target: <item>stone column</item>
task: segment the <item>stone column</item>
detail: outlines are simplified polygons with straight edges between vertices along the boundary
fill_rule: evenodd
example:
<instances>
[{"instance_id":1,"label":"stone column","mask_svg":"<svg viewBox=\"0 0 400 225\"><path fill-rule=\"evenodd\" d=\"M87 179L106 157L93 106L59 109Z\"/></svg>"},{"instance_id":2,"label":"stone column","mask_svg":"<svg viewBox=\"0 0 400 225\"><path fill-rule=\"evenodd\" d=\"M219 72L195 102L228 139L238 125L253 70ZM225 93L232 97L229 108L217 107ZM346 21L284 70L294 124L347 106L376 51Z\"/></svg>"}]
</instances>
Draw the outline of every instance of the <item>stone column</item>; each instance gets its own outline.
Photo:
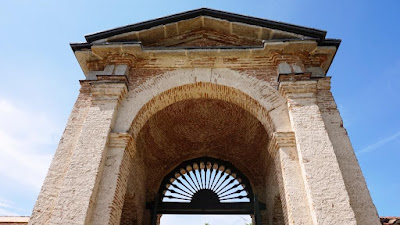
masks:
<instances>
[{"instance_id":1,"label":"stone column","mask_svg":"<svg viewBox=\"0 0 400 225\"><path fill-rule=\"evenodd\" d=\"M280 82L279 87L281 94L287 98L287 101L292 128L295 134L298 155L308 201L311 212L313 223L318 225L327 224L340 224L353 225L357 224L354 212L350 204L349 195L346 188L333 147L325 127L320 110L317 104L316 93L317 95L317 80L306 79L310 77L293 75L290 79L286 79ZM298 76L302 80L297 80Z\"/></svg>"},{"instance_id":2,"label":"stone column","mask_svg":"<svg viewBox=\"0 0 400 225\"><path fill-rule=\"evenodd\" d=\"M98 192L94 208L94 212L92 217L91 224L102 225L110 225L112 224L119 225L120 222L125 195L127 188L130 165L134 156L135 152L131 135L126 133L111 133L109 137L109 141L107 155L105 162L105 166L102 174Z\"/></svg>"},{"instance_id":3,"label":"stone column","mask_svg":"<svg viewBox=\"0 0 400 225\"><path fill-rule=\"evenodd\" d=\"M331 92L330 77L326 77L318 80L318 104L330 139L334 148L345 183L350 199L351 204L355 213L358 224L369 224L380 225L379 217L370 195L369 191L352 146L346 130L343 126L343 122Z\"/></svg>"},{"instance_id":4,"label":"stone column","mask_svg":"<svg viewBox=\"0 0 400 225\"><path fill-rule=\"evenodd\" d=\"M107 153L107 143L112 125L115 119L117 109L120 101L126 95L127 91L126 76L103 75L92 81L87 80L82 83L90 83L88 90L91 97L86 117L83 123L77 143L72 153L70 162L61 186L61 190L59 194L54 208L52 212L49 224L88 224L90 221L102 171ZM30 224L45 224L40 221L35 221Z\"/></svg>"},{"instance_id":5,"label":"stone column","mask_svg":"<svg viewBox=\"0 0 400 225\"><path fill-rule=\"evenodd\" d=\"M29 222L29 224L49 224L49 220L51 219L51 215L56 205L58 197L62 187L62 183L69 166L71 160L71 156L76 146L82 129L82 125L86 118L90 103L89 83L82 83L79 95L73 108L55 154L53 158L43 185L31 215Z\"/></svg>"},{"instance_id":6,"label":"stone column","mask_svg":"<svg viewBox=\"0 0 400 225\"><path fill-rule=\"evenodd\" d=\"M295 144L295 135L291 132L276 132L273 136L268 149L271 155L274 159L275 168L276 168L280 192L280 196L284 210L285 224L292 225L309 225L313 224L311 218L310 210L307 202L307 198L305 190Z\"/></svg>"}]
</instances>

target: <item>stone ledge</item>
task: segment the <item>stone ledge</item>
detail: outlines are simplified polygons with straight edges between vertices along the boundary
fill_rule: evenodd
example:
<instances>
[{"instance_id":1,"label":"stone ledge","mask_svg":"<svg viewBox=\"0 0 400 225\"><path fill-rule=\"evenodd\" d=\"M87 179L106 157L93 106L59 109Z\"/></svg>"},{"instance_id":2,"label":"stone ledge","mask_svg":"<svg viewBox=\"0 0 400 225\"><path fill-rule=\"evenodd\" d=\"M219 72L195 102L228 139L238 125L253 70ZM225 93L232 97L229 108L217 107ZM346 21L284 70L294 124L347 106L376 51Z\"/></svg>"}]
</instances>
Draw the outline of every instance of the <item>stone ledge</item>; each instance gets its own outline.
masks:
<instances>
[{"instance_id":1,"label":"stone ledge","mask_svg":"<svg viewBox=\"0 0 400 225\"><path fill-rule=\"evenodd\" d=\"M400 217L380 217L380 221L382 224L383 225L396 225L400 224Z\"/></svg>"},{"instance_id":2,"label":"stone ledge","mask_svg":"<svg viewBox=\"0 0 400 225\"><path fill-rule=\"evenodd\" d=\"M17 224L19 225L28 224L30 216L0 216L0 225L6 225Z\"/></svg>"},{"instance_id":3,"label":"stone ledge","mask_svg":"<svg viewBox=\"0 0 400 225\"><path fill-rule=\"evenodd\" d=\"M21 224L20 225L24 224L28 224L30 216L0 216L0 225ZM383 225L395 225L400 224L400 217L380 217L380 221L382 224Z\"/></svg>"},{"instance_id":4,"label":"stone ledge","mask_svg":"<svg viewBox=\"0 0 400 225\"><path fill-rule=\"evenodd\" d=\"M287 147L291 148L292 147L294 148L296 144L295 136L293 132L275 132L272 136L272 138L270 142L268 147L268 151L272 157L275 157L275 155L279 148L283 148Z\"/></svg>"}]
</instances>

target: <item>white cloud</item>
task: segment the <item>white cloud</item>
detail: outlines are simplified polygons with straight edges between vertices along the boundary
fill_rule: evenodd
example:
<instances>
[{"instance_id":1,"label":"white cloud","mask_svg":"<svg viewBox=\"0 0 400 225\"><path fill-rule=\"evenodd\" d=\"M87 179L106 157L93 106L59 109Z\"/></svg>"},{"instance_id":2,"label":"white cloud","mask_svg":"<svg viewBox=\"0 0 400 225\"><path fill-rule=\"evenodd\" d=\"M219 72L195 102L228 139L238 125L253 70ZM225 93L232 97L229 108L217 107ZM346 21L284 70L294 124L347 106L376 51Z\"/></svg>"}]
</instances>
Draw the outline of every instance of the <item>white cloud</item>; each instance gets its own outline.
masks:
<instances>
[{"instance_id":1,"label":"white cloud","mask_svg":"<svg viewBox=\"0 0 400 225\"><path fill-rule=\"evenodd\" d=\"M14 203L8 200L2 199L0 197L0 215L9 216L18 216L18 212L17 214L16 211L21 211L21 209L14 206Z\"/></svg>"},{"instance_id":2,"label":"white cloud","mask_svg":"<svg viewBox=\"0 0 400 225\"><path fill-rule=\"evenodd\" d=\"M0 180L10 180L19 186L25 188L28 192L37 193L43 182L56 147L61 129L46 114L38 112L18 106L4 99L0 99ZM15 215L16 208L12 206L11 201L3 200L1 198L5 198L4 193L1 193L2 188L0 186L0 215Z\"/></svg>"},{"instance_id":3,"label":"white cloud","mask_svg":"<svg viewBox=\"0 0 400 225\"><path fill-rule=\"evenodd\" d=\"M55 122L51 119L45 113L39 112L19 106L3 98L0 98L0 180L8 182L5 186L0 186L0 215L9 216L13 216L25 214L31 210L30 208L16 208L14 201L26 207L31 204L15 199L21 191L35 195L39 192L46 174L59 139L60 133L62 126L57 126ZM16 187L19 189L14 191Z\"/></svg>"},{"instance_id":4,"label":"white cloud","mask_svg":"<svg viewBox=\"0 0 400 225\"><path fill-rule=\"evenodd\" d=\"M369 145L363 149L359 151L357 151L357 154L361 154L369 152L371 152L378 149L384 145L393 141L398 140L396 139L400 138L400 131L396 133L377 142L373 144Z\"/></svg>"},{"instance_id":5,"label":"white cloud","mask_svg":"<svg viewBox=\"0 0 400 225\"><path fill-rule=\"evenodd\" d=\"M6 208L4 208L0 206L0 215L9 216L18 216L18 214L13 211L15 210L11 210L11 211Z\"/></svg>"}]
</instances>

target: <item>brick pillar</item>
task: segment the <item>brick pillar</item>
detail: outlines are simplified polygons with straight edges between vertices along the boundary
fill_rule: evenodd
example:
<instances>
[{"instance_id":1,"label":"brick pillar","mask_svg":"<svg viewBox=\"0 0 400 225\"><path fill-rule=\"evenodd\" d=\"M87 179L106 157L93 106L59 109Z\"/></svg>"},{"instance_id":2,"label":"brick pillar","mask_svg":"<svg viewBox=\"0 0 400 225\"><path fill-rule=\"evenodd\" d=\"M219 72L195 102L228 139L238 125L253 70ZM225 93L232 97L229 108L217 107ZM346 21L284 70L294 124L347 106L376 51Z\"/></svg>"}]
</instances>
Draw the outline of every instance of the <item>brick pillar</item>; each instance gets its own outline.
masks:
<instances>
[{"instance_id":1,"label":"brick pillar","mask_svg":"<svg viewBox=\"0 0 400 225\"><path fill-rule=\"evenodd\" d=\"M346 188L333 147L325 127L320 110L317 104L317 81L309 79L307 81L307 76L297 76L303 80L296 80L296 74L293 78L280 82L279 89L282 95L286 97L289 111L289 116L296 140L296 145L302 174L308 201L311 212L313 223L318 225L327 224L344 224L349 225L356 224L355 214L350 204L349 195Z\"/></svg>"},{"instance_id":2,"label":"brick pillar","mask_svg":"<svg viewBox=\"0 0 400 225\"><path fill-rule=\"evenodd\" d=\"M107 152L107 143L110 131L114 121L119 103L125 95L127 91L126 76L102 75L97 80L91 81L88 80L82 81L82 86L89 86L86 90L90 96L90 100L87 107L86 118L82 121L80 131L74 131L79 133L74 151L70 151L70 160L64 176L58 185L60 189L57 198L51 211L51 216L45 221L39 219L30 221L30 224L89 224L97 192ZM40 215L42 211L33 212ZM58 164L63 162L54 162ZM49 173L53 173L50 169Z\"/></svg>"},{"instance_id":3,"label":"brick pillar","mask_svg":"<svg viewBox=\"0 0 400 225\"><path fill-rule=\"evenodd\" d=\"M274 160L280 191L280 196L284 210L285 224L290 225L309 225L313 224L311 218L310 210L307 202L307 198L301 173L301 171L298 157L295 144L295 138L294 133L290 132L285 133L277 132L273 136L268 149Z\"/></svg>"},{"instance_id":4,"label":"brick pillar","mask_svg":"<svg viewBox=\"0 0 400 225\"><path fill-rule=\"evenodd\" d=\"M130 165L135 153L131 135L124 133L111 133L109 139L108 149L104 167L95 204L93 216L91 224L102 225L110 225L112 224L119 225L120 222L125 195L127 188Z\"/></svg>"}]
</instances>

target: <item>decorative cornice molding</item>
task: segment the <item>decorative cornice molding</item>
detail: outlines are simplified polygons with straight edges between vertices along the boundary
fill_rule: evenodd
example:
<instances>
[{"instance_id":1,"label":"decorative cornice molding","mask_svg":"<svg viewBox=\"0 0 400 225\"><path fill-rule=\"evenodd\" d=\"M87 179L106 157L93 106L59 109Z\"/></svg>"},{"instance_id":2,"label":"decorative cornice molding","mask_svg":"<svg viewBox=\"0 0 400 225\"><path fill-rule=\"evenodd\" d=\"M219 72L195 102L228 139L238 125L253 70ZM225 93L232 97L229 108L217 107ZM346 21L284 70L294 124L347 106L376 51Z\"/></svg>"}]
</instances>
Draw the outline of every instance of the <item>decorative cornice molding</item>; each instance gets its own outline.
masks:
<instances>
[{"instance_id":1,"label":"decorative cornice molding","mask_svg":"<svg viewBox=\"0 0 400 225\"><path fill-rule=\"evenodd\" d=\"M318 80L317 89L320 90L330 90L331 88L331 77L324 77L326 78L322 78Z\"/></svg>"},{"instance_id":2,"label":"decorative cornice molding","mask_svg":"<svg viewBox=\"0 0 400 225\"><path fill-rule=\"evenodd\" d=\"M128 91L127 79L126 76L102 75L99 80L80 80L81 88L81 92L85 92L90 94L94 102L99 101L109 101L116 100L119 102L127 95Z\"/></svg>"},{"instance_id":3,"label":"decorative cornice molding","mask_svg":"<svg viewBox=\"0 0 400 225\"><path fill-rule=\"evenodd\" d=\"M310 80L312 74L308 72L303 72L301 73L295 73L281 74L283 73L278 74L278 82L291 81L297 81Z\"/></svg>"},{"instance_id":4,"label":"decorative cornice molding","mask_svg":"<svg viewBox=\"0 0 400 225\"><path fill-rule=\"evenodd\" d=\"M278 89L281 95L286 97L293 98L301 98L314 96L317 92L317 85L318 81L313 79L312 80L308 79L310 80L302 80L284 81L280 82L279 85ZM298 75L293 75L296 76Z\"/></svg>"},{"instance_id":5,"label":"decorative cornice molding","mask_svg":"<svg viewBox=\"0 0 400 225\"><path fill-rule=\"evenodd\" d=\"M129 152L129 155L133 158L135 155L136 151L134 143L134 140L131 134L127 133L110 133L109 137L108 146L112 148L120 148Z\"/></svg>"},{"instance_id":6,"label":"decorative cornice molding","mask_svg":"<svg viewBox=\"0 0 400 225\"><path fill-rule=\"evenodd\" d=\"M110 78L113 80L123 80L127 82L127 79L119 78L129 75L130 65L128 64L124 64L122 58L119 62L109 63L103 65L104 69L102 70L90 70L85 72L86 80L99 80L100 76L104 78L101 80L110 80Z\"/></svg>"},{"instance_id":7,"label":"decorative cornice molding","mask_svg":"<svg viewBox=\"0 0 400 225\"><path fill-rule=\"evenodd\" d=\"M86 92L91 94L95 101L98 100L109 100L116 99L121 100L126 94L128 90L128 79L129 71L130 67L125 64L109 64L105 66L104 70L98 71L90 71L85 74L87 80L80 80L81 88L81 92Z\"/></svg>"},{"instance_id":8,"label":"decorative cornice molding","mask_svg":"<svg viewBox=\"0 0 400 225\"><path fill-rule=\"evenodd\" d=\"M296 146L296 142L294 132L275 132L272 136L272 137L269 143L268 150L268 151L271 156L271 157L275 157L276 152L281 148L293 148Z\"/></svg>"}]
</instances>

